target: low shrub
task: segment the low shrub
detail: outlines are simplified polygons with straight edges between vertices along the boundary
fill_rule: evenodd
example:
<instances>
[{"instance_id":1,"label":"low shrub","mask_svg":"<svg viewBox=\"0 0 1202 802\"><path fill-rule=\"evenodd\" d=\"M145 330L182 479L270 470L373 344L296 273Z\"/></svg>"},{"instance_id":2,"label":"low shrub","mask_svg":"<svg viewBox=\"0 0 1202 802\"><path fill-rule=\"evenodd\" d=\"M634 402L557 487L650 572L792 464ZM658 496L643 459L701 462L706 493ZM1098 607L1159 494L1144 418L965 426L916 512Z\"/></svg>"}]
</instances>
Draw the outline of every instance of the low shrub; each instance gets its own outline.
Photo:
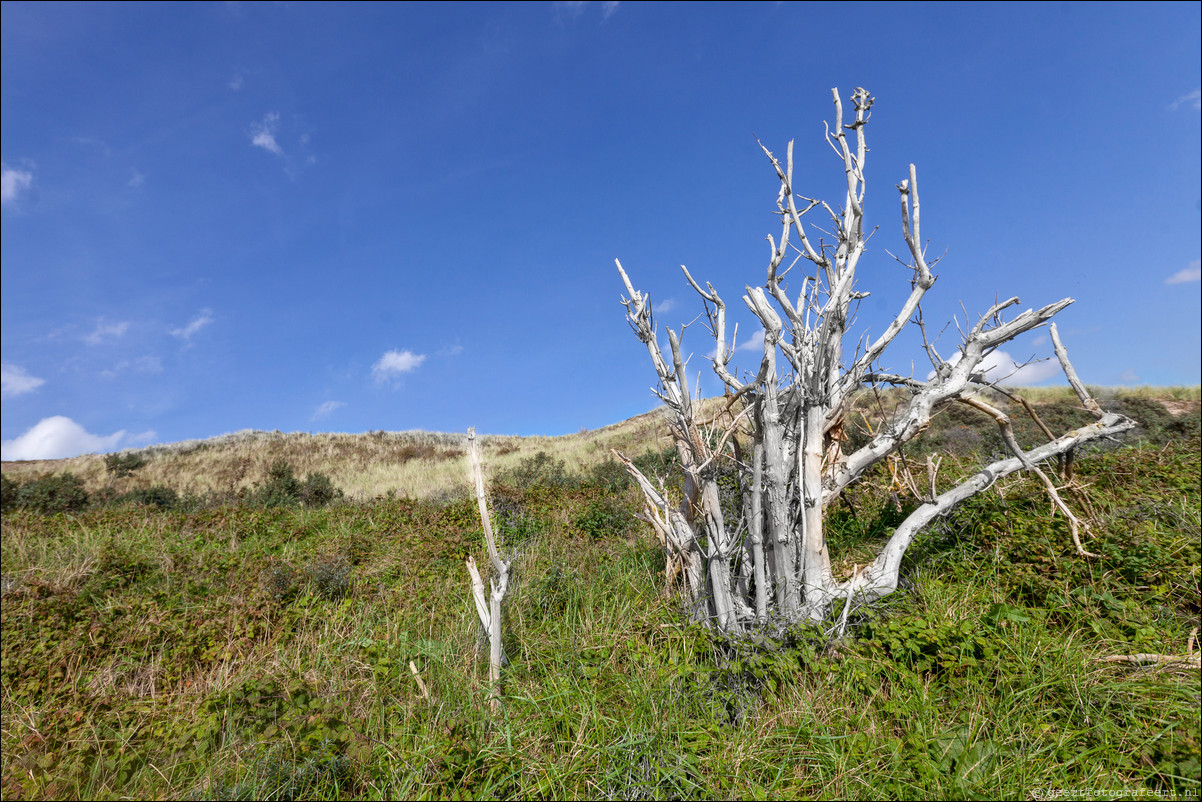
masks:
<instances>
[{"instance_id":1,"label":"low shrub","mask_svg":"<svg viewBox=\"0 0 1202 802\"><path fill-rule=\"evenodd\" d=\"M152 506L162 509L174 509L180 504L180 495L174 490L162 485L155 485L150 487L138 489L119 495L115 501L120 504L139 504Z\"/></svg>"},{"instance_id":2,"label":"low shrub","mask_svg":"<svg viewBox=\"0 0 1202 802\"><path fill-rule=\"evenodd\" d=\"M337 600L347 596L351 587L351 579L352 569L348 560L340 555L325 555L317 558L307 566L306 572L315 595L319 595L329 600Z\"/></svg>"},{"instance_id":3,"label":"low shrub","mask_svg":"<svg viewBox=\"0 0 1202 802\"><path fill-rule=\"evenodd\" d=\"M557 460L544 451L540 451L533 456L521 460L518 465L500 476L499 481L523 490L535 486L563 488L579 485L579 477L567 470L565 462L561 459Z\"/></svg>"},{"instance_id":4,"label":"low shrub","mask_svg":"<svg viewBox=\"0 0 1202 802\"><path fill-rule=\"evenodd\" d=\"M20 486L16 493L16 506L47 514L85 510L89 503L89 496L85 490L83 481L71 473L67 472L62 474L53 474L30 481Z\"/></svg>"},{"instance_id":5,"label":"low shrub","mask_svg":"<svg viewBox=\"0 0 1202 802\"><path fill-rule=\"evenodd\" d=\"M278 459L269 467L267 479L247 494L246 503L251 506L269 508L301 504L307 506L324 506L344 496L344 492L335 487L330 479L326 474L315 472L308 474L303 481L297 478L292 467L286 460Z\"/></svg>"},{"instance_id":6,"label":"low shrub","mask_svg":"<svg viewBox=\"0 0 1202 802\"><path fill-rule=\"evenodd\" d=\"M106 455L105 460L106 471L112 479L128 477L147 464L146 458L139 454L133 452L120 454L116 453Z\"/></svg>"},{"instance_id":7,"label":"low shrub","mask_svg":"<svg viewBox=\"0 0 1202 802\"><path fill-rule=\"evenodd\" d=\"M20 488L20 484L6 476L0 475L0 509L6 510L11 510L17 506Z\"/></svg>"},{"instance_id":8,"label":"low shrub","mask_svg":"<svg viewBox=\"0 0 1202 802\"><path fill-rule=\"evenodd\" d=\"M578 515L575 521L576 526L583 534L595 540L625 536L631 529L635 520L629 510L617 499L611 496L603 496L590 500L583 511Z\"/></svg>"}]
</instances>

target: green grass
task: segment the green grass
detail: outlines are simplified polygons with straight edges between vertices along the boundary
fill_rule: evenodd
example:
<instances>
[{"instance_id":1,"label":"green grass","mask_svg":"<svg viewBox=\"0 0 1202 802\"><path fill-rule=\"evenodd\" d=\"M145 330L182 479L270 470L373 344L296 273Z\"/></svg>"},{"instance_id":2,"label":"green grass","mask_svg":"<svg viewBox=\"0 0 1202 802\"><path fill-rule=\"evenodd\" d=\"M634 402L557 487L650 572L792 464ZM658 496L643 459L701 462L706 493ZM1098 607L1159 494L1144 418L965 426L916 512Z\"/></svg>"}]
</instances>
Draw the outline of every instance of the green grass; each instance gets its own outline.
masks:
<instances>
[{"instance_id":1,"label":"green grass","mask_svg":"<svg viewBox=\"0 0 1202 802\"><path fill-rule=\"evenodd\" d=\"M634 489L604 467L582 474L547 461L497 473L492 509L517 571L505 615L504 705L499 715L487 708L487 657L480 658L464 557L487 563L475 502L383 498L318 508L219 506L190 512L124 505L50 516L6 508L2 520L2 770L3 798L925 798L1029 798L1047 790L1100 798L1198 794L1200 752L1198 671L1100 662L1103 656L1143 652L1182 654L1199 617L1199 441L1195 414L1150 421L1132 448L1094 450L1076 461L1077 488L1065 496L1090 521L1089 547L1103 559L1081 560L1036 482L1013 481L965 505L918 540L906 560L903 588L870 611L857 611L842 642L801 627L772 642L729 641L690 624L663 590L662 557L646 530L619 525L641 507ZM893 501L869 481L832 526L832 540L866 554L888 531ZM968 422L946 417L931 432L953 446L988 448L988 426L976 441L948 434ZM408 665L412 660L433 696L425 701ZM949 458L949 472L969 466L968 450ZM1069 419L1075 412L1053 405L1047 416Z\"/></svg>"}]
</instances>

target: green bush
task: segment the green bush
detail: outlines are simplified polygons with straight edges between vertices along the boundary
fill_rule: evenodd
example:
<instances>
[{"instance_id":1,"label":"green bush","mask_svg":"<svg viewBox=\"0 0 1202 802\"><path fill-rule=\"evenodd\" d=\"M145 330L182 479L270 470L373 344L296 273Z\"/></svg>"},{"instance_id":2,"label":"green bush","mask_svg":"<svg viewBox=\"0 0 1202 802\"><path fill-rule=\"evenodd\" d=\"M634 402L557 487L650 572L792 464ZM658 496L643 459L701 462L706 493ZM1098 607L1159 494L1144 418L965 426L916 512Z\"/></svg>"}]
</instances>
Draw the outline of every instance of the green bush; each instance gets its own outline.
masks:
<instances>
[{"instance_id":1,"label":"green bush","mask_svg":"<svg viewBox=\"0 0 1202 802\"><path fill-rule=\"evenodd\" d=\"M123 494L116 498L116 502L120 504L140 504L158 507L160 509L170 509L178 507L180 500L179 494L174 490L162 485L155 485L150 487L137 489Z\"/></svg>"},{"instance_id":2,"label":"green bush","mask_svg":"<svg viewBox=\"0 0 1202 802\"><path fill-rule=\"evenodd\" d=\"M609 496L603 496L589 501L582 513L575 520L576 527L584 534L595 540L625 536L633 526L634 516L616 499Z\"/></svg>"},{"instance_id":3,"label":"green bush","mask_svg":"<svg viewBox=\"0 0 1202 802\"><path fill-rule=\"evenodd\" d=\"M260 584L264 592L275 601L288 601L295 596L298 589L299 572L290 564L282 561L272 561L263 571L260 576Z\"/></svg>"},{"instance_id":4,"label":"green bush","mask_svg":"<svg viewBox=\"0 0 1202 802\"><path fill-rule=\"evenodd\" d=\"M48 475L21 485L17 493L16 502L18 506L47 514L78 511L88 507L89 497L85 490L83 481L71 473L67 472L62 474Z\"/></svg>"},{"instance_id":5,"label":"green bush","mask_svg":"<svg viewBox=\"0 0 1202 802\"><path fill-rule=\"evenodd\" d=\"M669 486L679 484L683 479L683 473L678 461L678 456L675 446L668 446L658 451L650 451L632 459L633 464L649 479L654 481L662 477Z\"/></svg>"},{"instance_id":6,"label":"green bush","mask_svg":"<svg viewBox=\"0 0 1202 802\"><path fill-rule=\"evenodd\" d=\"M533 456L521 460L517 466L500 477L503 483L512 485L519 489L528 489L534 486L561 488L571 487L579 484L579 477L569 472L563 460L556 460L544 451L540 451Z\"/></svg>"},{"instance_id":7,"label":"green bush","mask_svg":"<svg viewBox=\"0 0 1202 802\"><path fill-rule=\"evenodd\" d=\"M137 470L145 466L148 462L144 457L136 453L106 454L105 461L106 470L111 478L123 478L131 475Z\"/></svg>"},{"instance_id":8,"label":"green bush","mask_svg":"<svg viewBox=\"0 0 1202 802\"><path fill-rule=\"evenodd\" d=\"M13 509L18 503L20 484L6 476L0 476L0 509L7 510Z\"/></svg>"},{"instance_id":9,"label":"green bush","mask_svg":"<svg viewBox=\"0 0 1202 802\"><path fill-rule=\"evenodd\" d=\"M333 485L332 481L325 473L309 473L300 489L300 502L307 506L324 506L343 497L344 493Z\"/></svg>"},{"instance_id":10,"label":"green bush","mask_svg":"<svg viewBox=\"0 0 1202 802\"><path fill-rule=\"evenodd\" d=\"M614 493L620 492L632 484L632 479L622 464L615 459L610 458L595 465L589 471L585 481L590 485L603 492Z\"/></svg>"},{"instance_id":11,"label":"green bush","mask_svg":"<svg viewBox=\"0 0 1202 802\"><path fill-rule=\"evenodd\" d=\"M307 506L323 506L344 496L344 492L335 487L327 475L315 472L308 474L304 481L297 478L292 467L286 460L278 459L269 467L267 479L248 494L246 498L247 505L267 508L289 506L300 504Z\"/></svg>"}]
</instances>

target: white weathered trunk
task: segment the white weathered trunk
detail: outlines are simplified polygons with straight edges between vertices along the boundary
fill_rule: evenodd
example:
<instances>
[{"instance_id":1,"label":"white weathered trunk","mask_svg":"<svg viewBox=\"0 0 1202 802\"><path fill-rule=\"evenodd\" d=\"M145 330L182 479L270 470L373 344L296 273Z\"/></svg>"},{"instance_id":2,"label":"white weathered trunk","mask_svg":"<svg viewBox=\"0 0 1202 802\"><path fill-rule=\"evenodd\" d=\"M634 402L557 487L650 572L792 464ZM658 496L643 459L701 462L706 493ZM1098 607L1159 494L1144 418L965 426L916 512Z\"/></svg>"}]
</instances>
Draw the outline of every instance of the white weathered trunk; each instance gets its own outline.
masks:
<instances>
[{"instance_id":1,"label":"white weathered trunk","mask_svg":"<svg viewBox=\"0 0 1202 802\"><path fill-rule=\"evenodd\" d=\"M1077 378L1053 327L1057 357L1084 405L1100 420L1024 453L1016 444L1006 415L974 396L984 385L978 369L985 357L1005 342L1044 324L1073 301L1069 298L1003 320L1001 312L1018 303L1017 297L992 305L963 338L953 359L945 361L926 337L920 302L936 280L925 257L916 168L898 184L903 235L910 256L911 290L891 322L875 340L861 338L846 365L844 339L853 304L868 294L855 290L857 266L864 253L865 131L874 98L859 87L852 96L855 119L845 125L841 97L832 89L836 119L826 138L842 163L847 187L840 211L819 200L798 196L793 185L793 143L789 142L784 165L762 144L780 182L777 204L781 225L779 238L768 237L771 251L766 285L748 288L742 299L764 328L764 349L757 376L741 382L728 368L736 343L726 339L725 303L710 283L703 288L682 266L686 280L702 298L715 346L712 369L725 386L731 421L712 448L703 436L686 380L679 334L669 329L671 366L659 348L649 298L635 289L620 263L618 269L629 297L623 299L628 321L647 348L659 380L657 394L666 403L685 480L682 508L671 510L656 486L622 457L647 499L647 514L672 560L679 560L692 607L721 630L734 632L778 618L787 622L825 619L836 600L845 599L842 627L852 604L881 597L896 588L903 554L924 525L1008 473L1026 469L1039 477L1071 525L1077 552L1088 556L1078 537L1078 522L1038 464L1052 455L1070 457L1076 445L1131 428L1129 419L1103 413ZM824 532L824 512L847 487L923 432L941 406L966 402L995 420L1013 454L937 496L932 464L930 499L907 517L868 567L842 582L834 578ZM911 391L909 402L892 421L880 427L866 445L851 453L842 453L844 419L864 383L890 385ZM928 381L878 371L875 364L900 332L915 322L935 373ZM734 459L744 481L743 521L731 528L724 523L711 465ZM830 216L836 241L813 244L802 217L818 207ZM752 465L741 465L739 449L728 455L723 448L739 431L752 439ZM795 274L796 305L789 297L783 277L805 261L810 267ZM736 545L733 534L745 530L748 535Z\"/></svg>"},{"instance_id":2,"label":"white weathered trunk","mask_svg":"<svg viewBox=\"0 0 1202 802\"><path fill-rule=\"evenodd\" d=\"M502 603L508 588L511 564L501 559L492 530L490 516L488 511L481 464L474 429L468 429L469 474L474 488L493 571L493 575L490 581L490 598L486 605L484 582L480 575L473 557L469 556L466 562L472 585L473 597L481 625L488 636L490 648L490 705L497 710L500 705L500 670L505 658L502 643Z\"/></svg>"}]
</instances>

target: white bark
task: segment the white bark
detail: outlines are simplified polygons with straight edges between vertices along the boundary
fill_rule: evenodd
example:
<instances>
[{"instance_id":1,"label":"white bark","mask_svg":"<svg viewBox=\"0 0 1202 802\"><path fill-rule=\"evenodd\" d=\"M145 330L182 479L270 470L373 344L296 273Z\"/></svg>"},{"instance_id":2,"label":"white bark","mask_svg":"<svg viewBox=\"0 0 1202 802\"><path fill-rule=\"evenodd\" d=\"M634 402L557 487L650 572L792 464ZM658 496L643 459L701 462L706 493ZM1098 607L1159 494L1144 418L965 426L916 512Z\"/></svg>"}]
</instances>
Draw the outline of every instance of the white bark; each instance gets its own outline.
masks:
<instances>
[{"instance_id":1,"label":"white bark","mask_svg":"<svg viewBox=\"0 0 1202 802\"><path fill-rule=\"evenodd\" d=\"M495 710L500 706L500 671L504 658L501 629L502 618L501 605L507 591L511 564L501 559L492 530L485 493L482 469L474 429L468 429L468 448L470 472L475 491L493 571L490 583L491 594L486 607L484 583L475 564L474 557L469 556L466 562L471 579L474 600L481 625L488 634L490 646L490 672L491 704Z\"/></svg>"},{"instance_id":2,"label":"white bark","mask_svg":"<svg viewBox=\"0 0 1202 802\"><path fill-rule=\"evenodd\" d=\"M896 588L903 554L925 525L1003 476L1023 469L1036 473L1069 523L1078 552L1088 556L1078 536L1081 525L1038 464L1052 456L1069 460L1076 445L1131 429L1132 420L1103 412L1081 384L1052 325L1056 353L1072 386L1099 420L1026 452L1016 444L1007 415L973 396L984 385L978 368L993 349L1043 324L1074 301L1070 297L1005 319L1003 313L1020 302L1016 297L992 305L964 335L953 360L942 359L923 329L921 301L935 283L922 234L916 166L899 185L903 239L908 249L911 291L879 337L859 339L854 355L845 359L844 342L854 303L868 295L855 289L857 267L867 248L864 220L866 129L874 99L862 88L851 95L855 119L845 124L843 101L834 89L835 123L827 128L827 141L843 166L847 186L839 212L823 201L797 195L793 182L793 142L789 143L784 164L761 144L780 182L776 205L782 226L778 238L771 237L767 281L762 287L747 287L743 299L764 330L764 351L757 375L742 382L728 369L736 344L727 340L726 305L711 283L703 288L682 265L686 280L701 297L715 345L713 369L726 388L726 413L738 402L744 407L707 440L697 422L685 376L680 333L669 330L670 362L660 350L648 297L635 289L624 268L616 263L628 296L622 299L630 325L647 348L659 381L655 392L667 406L685 480L682 507L671 510L662 493L625 458L621 459L644 492L649 520L665 545L670 563L681 565L688 601L715 626L734 633L777 617L789 621L825 618L833 601L845 598L844 617L852 604L879 598ZM941 495L936 485L937 462L929 464L930 498L899 526L873 562L844 582L835 579L823 527L824 512L844 490L925 430L939 407L968 402L995 419L1014 457L996 462ZM864 383L893 385L912 393L904 409L859 450L844 454L843 421ZM723 450L737 430L753 439L751 466L742 465L743 519L733 532L748 532L738 544L722 519L713 467L732 457ZM906 326L916 323L935 372L927 382L881 371L877 362ZM802 218L819 207L831 218L834 241L812 240ZM795 269L800 290L792 301L783 279Z\"/></svg>"}]
</instances>

